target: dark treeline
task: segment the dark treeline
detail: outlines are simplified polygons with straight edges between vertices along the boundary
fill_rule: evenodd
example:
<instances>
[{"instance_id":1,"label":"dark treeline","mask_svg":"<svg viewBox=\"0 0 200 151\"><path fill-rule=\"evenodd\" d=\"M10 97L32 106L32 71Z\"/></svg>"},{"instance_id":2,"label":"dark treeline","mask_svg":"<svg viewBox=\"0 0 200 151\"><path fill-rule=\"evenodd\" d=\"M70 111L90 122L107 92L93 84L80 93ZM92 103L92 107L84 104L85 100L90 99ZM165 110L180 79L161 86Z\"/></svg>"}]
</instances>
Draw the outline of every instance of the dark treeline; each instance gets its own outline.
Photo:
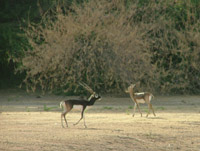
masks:
<instances>
[{"instance_id":1,"label":"dark treeline","mask_svg":"<svg viewBox=\"0 0 200 151\"><path fill-rule=\"evenodd\" d=\"M28 21L29 22L33 22L38 23L41 19L43 14L49 9L53 8L57 5L58 1L48 0L30 0L32 1L27 0L23 1L13 0L1 0L0 3L0 80L0 88L2 88L15 87L21 83L24 77L24 73L22 74L16 74L15 70L18 66L18 63L16 63L16 59L21 57L25 53L23 53L27 46L28 46L28 42L26 37L21 29L23 26L27 26Z\"/></svg>"},{"instance_id":2,"label":"dark treeline","mask_svg":"<svg viewBox=\"0 0 200 151\"><path fill-rule=\"evenodd\" d=\"M13 59L17 58L18 56L23 55L23 51L27 44L27 42L26 38L20 28L24 21L31 20L36 20L40 18L40 16L37 5L36 1L27 1L7 0L1 0L0 3L0 80L0 86L1 88L5 88L12 87L17 85L21 82L24 75L19 74L15 75L15 68L17 68L17 65Z\"/></svg>"},{"instance_id":3,"label":"dark treeline","mask_svg":"<svg viewBox=\"0 0 200 151\"><path fill-rule=\"evenodd\" d=\"M65 90L68 92L75 88L76 89L77 82L81 80L87 83L100 91L109 92L122 92L127 85L131 83L137 83L138 90L146 90L159 93L196 94L200 92L200 0L171 0L167 1L149 0L139 0L109 1L103 0L99 2L95 0L88 1L58 0L16 1L18 0L1 0L0 6L0 88L15 87L22 83L26 84L27 89L35 90L37 86L45 90Z\"/></svg>"}]
</instances>

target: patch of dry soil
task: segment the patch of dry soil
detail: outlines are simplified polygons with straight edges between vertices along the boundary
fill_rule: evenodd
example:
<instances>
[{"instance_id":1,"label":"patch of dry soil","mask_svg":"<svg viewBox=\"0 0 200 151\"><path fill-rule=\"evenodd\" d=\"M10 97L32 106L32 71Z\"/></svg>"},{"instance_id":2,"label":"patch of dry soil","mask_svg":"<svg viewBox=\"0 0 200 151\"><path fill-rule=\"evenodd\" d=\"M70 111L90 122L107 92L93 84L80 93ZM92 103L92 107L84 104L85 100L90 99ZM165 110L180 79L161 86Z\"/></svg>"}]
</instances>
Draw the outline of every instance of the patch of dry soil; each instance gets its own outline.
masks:
<instances>
[{"instance_id":1,"label":"patch of dry soil","mask_svg":"<svg viewBox=\"0 0 200 151\"><path fill-rule=\"evenodd\" d=\"M40 150L45 151L95 151L120 151L124 150L137 151L170 151L174 150L189 151L200 151L200 96L184 96L158 97L152 102L157 116L155 118L151 113L147 119L145 116L147 109L146 105L141 106L143 114L142 118L138 112L133 119L132 114L132 103L129 98L123 98L103 97L102 101L97 102L93 107L87 109L85 116L88 128L84 128L83 120L76 127L72 124L79 120L80 116L80 108L75 108L66 116L69 124L69 128L62 128L60 121L61 110L58 106L61 99L54 96L47 96L37 97L37 95L30 95L14 92L16 93L0 93L0 151L36 151Z\"/></svg>"}]
</instances>

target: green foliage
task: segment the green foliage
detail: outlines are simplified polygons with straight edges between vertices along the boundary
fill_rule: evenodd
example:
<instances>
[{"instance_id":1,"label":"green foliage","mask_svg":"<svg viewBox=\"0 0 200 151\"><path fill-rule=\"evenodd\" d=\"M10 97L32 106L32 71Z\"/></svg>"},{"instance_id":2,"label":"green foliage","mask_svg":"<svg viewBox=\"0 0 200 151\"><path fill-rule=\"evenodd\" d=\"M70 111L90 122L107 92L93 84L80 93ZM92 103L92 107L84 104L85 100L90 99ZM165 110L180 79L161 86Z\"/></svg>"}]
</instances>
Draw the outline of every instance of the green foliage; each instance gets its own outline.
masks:
<instances>
[{"instance_id":1,"label":"green foliage","mask_svg":"<svg viewBox=\"0 0 200 151\"><path fill-rule=\"evenodd\" d=\"M114 107L106 106L104 107L103 108L103 109L108 110L112 110L113 108Z\"/></svg>"},{"instance_id":2,"label":"green foliage","mask_svg":"<svg viewBox=\"0 0 200 151\"><path fill-rule=\"evenodd\" d=\"M49 111L53 110L54 109L59 108L57 106L49 107L48 108L46 104L43 106L43 110L48 112Z\"/></svg>"},{"instance_id":3,"label":"green foliage","mask_svg":"<svg viewBox=\"0 0 200 151\"><path fill-rule=\"evenodd\" d=\"M166 108L161 106L159 107L157 107L156 110L163 110L161 111L166 110Z\"/></svg>"},{"instance_id":4,"label":"green foliage","mask_svg":"<svg viewBox=\"0 0 200 151\"><path fill-rule=\"evenodd\" d=\"M21 28L26 26L30 22L34 22L36 23L40 21L42 17L46 12L47 10L51 9L55 9L55 6L59 3L61 3L61 1L46 0L36 1L19 1L7 0L4 0L0 1L0 80L0 88L15 87L15 86L20 84L24 78L24 73L16 73L17 69L21 67L21 60L24 56L24 51L26 51L30 46L28 42L27 38ZM66 4L69 1L65 1Z\"/></svg>"},{"instance_id":5,"label":"green foliage","mask_svg":"<svg viewBox=\"0 0 200 151\"><path fill-rule=\"evenodd\" d=\"M199 58L200 60L199 54L200 44L199 46L200 37L199 33L200 29L199 15L199 11L200 3L198 2L188 0L186 1L178 1L174 1L162 2L156 4L156 5L150 2L149 4L150 8L144 9L143 14L151 14L150 18L154 18L151 20L146 19L144 15L142 15L143 19L141 22L146 22L150 25L146 35L145 36L150 43L150 48L153 54L152 59L152 63L156 65L159 73L158 80L159 78L159 86L157 89L157 91L161 90L161 92L166 93L166 92L171 93L199 93L199 89L200 85L199 80ZM150 13L149 11L154 12L156 13ZM194 89L195 86L198 89ZM161 14L158 16L156 15Z\"/></svg>"},{"instance_id":6,"label":"green foliage","mask_svg":"<svg viewBox=\"0 0 200 151\"><path fill-rule=\"evenodd\" d=\"M129 106L128 109L133 109L133 106Z\"/></svg>"},{"instance_id":7,"label":"green foliage","mask_svg":"<svg viewBox=\"0 0 200 151\"><path fill-rule=\"evenodd\" d=\"M19 85L24 77L24 74L15 74L15 69L19 67L21 63L16 63L16 59L17 60L23 57L23 50L28 44L27 38L24 35L20 28L21 23L22 19L24 19L27 17L29 7L27 7L28 3L23 1L24 2L20 1L19 2L15 1L7 0L9 1L1 1L0 4L0 57L0 70L1 72L0 77L1 79L0 84L0 88L2 87L6 88L8 87L12 87L16 85Z\"/></svg>"}]
</instances>

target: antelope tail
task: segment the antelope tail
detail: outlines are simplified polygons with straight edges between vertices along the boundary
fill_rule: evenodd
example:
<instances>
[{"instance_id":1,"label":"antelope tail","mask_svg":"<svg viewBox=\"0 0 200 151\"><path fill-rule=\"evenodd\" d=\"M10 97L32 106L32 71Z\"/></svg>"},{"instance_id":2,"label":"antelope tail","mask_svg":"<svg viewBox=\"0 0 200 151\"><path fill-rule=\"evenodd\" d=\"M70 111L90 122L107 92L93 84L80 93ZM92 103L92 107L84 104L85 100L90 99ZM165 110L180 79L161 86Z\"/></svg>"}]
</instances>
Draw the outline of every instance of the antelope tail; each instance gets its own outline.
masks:
<instances>
[{"instance_id":1,"label":"antelope tail","mask_svg":"<svg viewBox=\"0 0 200 151\"><path fill-rule=\"evenodd\" d=\"M60 103L60 107L61 109L64 103L64 101L61 101Z\"/></svg>"}]
</instances>

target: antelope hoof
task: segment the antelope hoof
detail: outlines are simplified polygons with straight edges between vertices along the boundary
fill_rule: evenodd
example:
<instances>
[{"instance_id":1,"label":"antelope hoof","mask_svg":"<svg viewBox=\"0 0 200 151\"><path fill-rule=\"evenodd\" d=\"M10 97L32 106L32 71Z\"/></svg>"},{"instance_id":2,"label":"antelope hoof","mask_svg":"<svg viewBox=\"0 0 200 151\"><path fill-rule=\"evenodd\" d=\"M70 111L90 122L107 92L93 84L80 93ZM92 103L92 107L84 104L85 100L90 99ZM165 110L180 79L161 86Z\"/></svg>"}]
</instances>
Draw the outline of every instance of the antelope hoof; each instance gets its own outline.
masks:
<instances>
[{"instance_id":1,"label":"antelope hoof","mask_svg":"<svg viewBox=\"0 0 200 151\"><path fill-rule=\"evenodd\" d=\"M73 125L75 126L79 123L75 123Z\"/></svg>"}]
</instances>

